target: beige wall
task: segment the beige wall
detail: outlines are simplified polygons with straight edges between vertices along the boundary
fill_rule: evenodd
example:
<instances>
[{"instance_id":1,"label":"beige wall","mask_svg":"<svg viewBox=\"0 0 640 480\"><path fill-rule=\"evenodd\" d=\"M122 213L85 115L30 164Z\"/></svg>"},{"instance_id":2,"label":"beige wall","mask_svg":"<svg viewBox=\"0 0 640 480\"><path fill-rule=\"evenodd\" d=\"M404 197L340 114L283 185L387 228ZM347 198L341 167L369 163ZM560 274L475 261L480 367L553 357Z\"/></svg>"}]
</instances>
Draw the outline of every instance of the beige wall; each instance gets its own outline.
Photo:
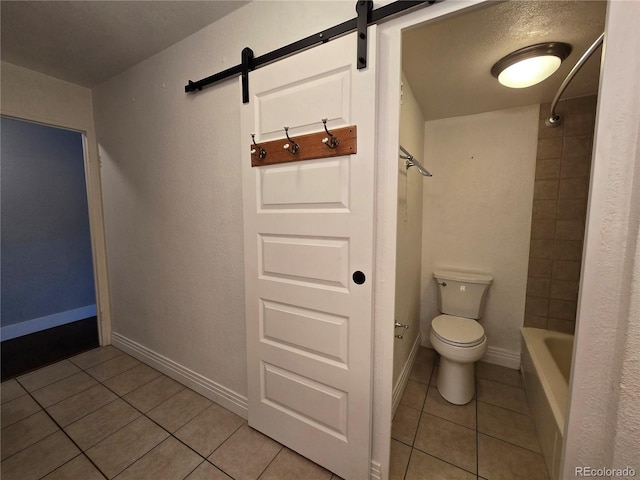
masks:
<instances>
[{"instance_id":1,"label":"beige wall","mask_svg":"<svg viewBox=\"0 0 640 480\"><path fill-rule=\"evenodd\" d=\"M524 326L554 330L574 334L583 245L597 97L588 96L559 102L556 110L564 119L557 128L548 128L543 124L550 111L550 104L541 105L532 217L531 242Z\"/></svg>"},{"instance_id":2,"label":"beige wall","mask_svg":"<svg viewBox=\"0 0 640 480\"><path fill-rule=\"evenodd\" d=\"M398 158L398 202L397 223L395 321L410 326L403 338L394 340L394 370L393 375L394 391L403 369L411 366L407 364L413 346L420 333L420 291L421 269L422 227L422 200L424 176L420 175L415 167L406 170L405 160ZM424 119L410 86L403 75L402 79L403 85L400 115L400 144L421 162L424 142ZM396 334L402 333L402 328L396 328Z\"/></svg>"},{"instance_id":3,"label":"beige wall","mask_svg":"<svg viewBox=\"0 0 640 480\"><path fill-rule=\"evenodd\" d=\"M488 293L484 317L481 322L485 329L489 347L485 360L515 368L519 366L520 344L520 328L523 324L535 164L539 106L529 106L474 115L426 122L424 159L434 176L424 184L422 273L422 307L421 314L423 341L426 345L431 321L438 313L436 284L432 276L435 268L447 268L491 273L495 279Z\"/></svg>"},{"instance_id":4,"label":"beige wall","mask_svg":"<svg viewBox=\"0 0 640 480\"><path fill-rule=\"evenodd\" d=\"M192 95L184 94L184 85L237 64L243 47L251 46L257 56L355 17L353 2L334 2L330 9L325 2L305 1L305 8L291 8L291 2L252 2L190 37L93 89L94 110L102 158L106 226L113 311L114 343L242 416L247 416L247 394L241 174L240 154L251 138L240 138L241 88L236 77ZM383 469L387 466L390 422L390 403L392 352L376 328L374 354L372 463ZM388 314L386 335L392 336L392 314Z\"/></svg>"},{"instance_id":5,"label":"beige wall","mask_svg":"<svg viewBox=\"0 0 640 480\"><path fill-rule=\"evenodd\" d=\"M88 200L92 245L94 260L94 273L97 293L96 297L98 314L101 323L100 334L102 344L108 343L110 334L110 309L102 213L100 168L94 123L91 90L21 67L5 62L1 62L0 70L1 78L1 88L0 111L4 115L83 132L86 134L88 158L84 158L88 193Z\"/></svg>"},{"instance_id":6,"label":"beige wall","mask_svg":"<svg viewBox=\"0 0 640 480\"><path fill-rule=\"evenodd\" d=\"M246 372L241 171L239 149L251 139L240 139L241 91L237 77L193 95L184 94L184 86L189 79L196 80L239 63L242 48L252 45L256 56L354 16L352 5L339 3L329 10L319 2L310 2L306 9L291 9L287 2L253 2L188 38L93 89L98 140L103 164L104 203L115 339L169 360L172 365L202 377L201 382L226 397L246 415L247 376ZM287 11L287 28L282 28L282 11Z\"/></svg>"},{"instance_id":7,"label":"beige wall","mask_svg":"<svg viewBox=\"0 0 640 480\"><path fill-rule=\"evenodd\" d=\"M91 91L87 88L64 81L18 66L2 61L1 66L2 83L1 98L1 108L3 114L72 129L78 129L82 127L94 133Z\"/></svg>"}]
</instances>

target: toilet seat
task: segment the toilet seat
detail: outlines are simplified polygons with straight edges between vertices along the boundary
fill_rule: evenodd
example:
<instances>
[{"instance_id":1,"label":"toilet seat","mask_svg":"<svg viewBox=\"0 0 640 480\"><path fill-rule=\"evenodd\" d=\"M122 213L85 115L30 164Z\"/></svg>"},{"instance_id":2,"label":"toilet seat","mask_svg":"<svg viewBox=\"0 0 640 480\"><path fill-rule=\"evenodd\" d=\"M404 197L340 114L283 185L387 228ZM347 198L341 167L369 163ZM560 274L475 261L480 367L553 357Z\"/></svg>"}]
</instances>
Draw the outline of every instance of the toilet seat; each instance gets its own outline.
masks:
<instances>
[{"instance_id":1,"label":"toilet seat","mask_svg":"<svg viewBox=\"0 0 640 480\"><path fill-rule=\"evenodd\" d=\"M478 345L485 341L485 333L483 328L476 320L450 315L439 315L433 319L431 326L433 334L443 342L450 345L458 347L473 347Z\"/></svg>"}]
</instances>

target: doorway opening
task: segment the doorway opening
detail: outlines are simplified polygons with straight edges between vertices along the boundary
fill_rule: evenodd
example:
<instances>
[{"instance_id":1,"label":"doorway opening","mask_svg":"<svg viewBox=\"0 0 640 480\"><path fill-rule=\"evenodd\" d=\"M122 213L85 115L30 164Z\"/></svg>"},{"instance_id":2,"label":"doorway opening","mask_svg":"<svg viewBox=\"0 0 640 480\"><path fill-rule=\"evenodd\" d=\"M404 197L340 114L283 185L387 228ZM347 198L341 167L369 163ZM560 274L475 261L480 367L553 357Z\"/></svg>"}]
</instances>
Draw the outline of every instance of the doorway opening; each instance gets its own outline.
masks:
<instances>
[{"instance_id":1,"label":"doorway opening","mask_svg":"<svg viewBox=\"0 0 640 480\"><path fill-rule=\"evenodd\" d=\"M1 290L2 302L1 323L2 381L98 346L99 342L92 247L90 235L85 166L85 142L83 133L3 116L0 120L2 137L1 190Z\"/></svg>"},{"instance_id":2,"label":"doorway opening","mask_svg":"<svg viewBox=\"0 0 640 480\"><path fill-rule=\"evenodd\" d=\"M599 53L591 58L564 94L558 108L563 110L566 122L561 129L548 129L543 123L559 85L584 51L604 30L606 2L509 2L498 4L491 2L404 31L402 38L402 75L399 142L434 175L425 178L398 157L398 182L395 322L414 332L394 341L394 417L391 447L391 471L400 478L411 478L420 465L430 464L433 469L487 477L516 475L505 470L510 465L532 464L531 474L556 478L560 462L559 447L554 451L554 439L540 438L550 418L537 419L530 407L520 373L520 330L522 326L573 333L575 321L599 77ZM495 281L489 290L481 323L489 348L476 370L477 392L468 405L456 406L446 401L437 391L438 355L430 347L431 320L441 314L434 271L443 269L492 275ZM558 72L547 81L531 89L510 90L500 85L489 73L492 64L506 54L539 40L535 35L549 31L572 44L574 52ZM492 463L490 451L513 452L508 462ZM505 424L519 424L518 432L506 432ZM453 439L451 446L442 437Z\"/></svg>"}]
</instances>

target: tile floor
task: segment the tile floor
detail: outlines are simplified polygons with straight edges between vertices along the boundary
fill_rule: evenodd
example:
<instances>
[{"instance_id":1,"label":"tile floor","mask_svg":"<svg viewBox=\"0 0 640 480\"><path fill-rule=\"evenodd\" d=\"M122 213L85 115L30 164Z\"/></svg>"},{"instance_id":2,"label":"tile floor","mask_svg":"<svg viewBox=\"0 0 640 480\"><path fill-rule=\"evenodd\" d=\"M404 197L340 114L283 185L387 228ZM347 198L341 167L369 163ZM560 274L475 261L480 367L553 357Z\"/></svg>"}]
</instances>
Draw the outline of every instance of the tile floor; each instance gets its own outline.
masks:
<instances>
[{"instance_id":1,"label":"tile floor","mask_svg":"<svg viewBox=\"0 0 640 480\"><path fill-rule=\"evenodd\" d=\"M46 479L53 480L135 479L242 480L338 480L336 476L249 427L245 420L117 349L111 346L95 349L1 384L1 454L0 477L4 480Z\"/></svg>"},{"instance_id":2,"label":"tile floor","mask_svg":"<svg viewBox=\"0 0 640 480\"><path fill-rule=\"evenodd\" d=\"M468 405L458 406L450 404L441 397L436 387L437 370L436 359L437 355L433 350L421 348L419 352L408 383L393 420L392 435L390 480L471 480L475 479L498 480L548 480L547 472L528 407L519 371L484 363L477 363L477 390L475 398Z\"/></svg>"}]
</instances>

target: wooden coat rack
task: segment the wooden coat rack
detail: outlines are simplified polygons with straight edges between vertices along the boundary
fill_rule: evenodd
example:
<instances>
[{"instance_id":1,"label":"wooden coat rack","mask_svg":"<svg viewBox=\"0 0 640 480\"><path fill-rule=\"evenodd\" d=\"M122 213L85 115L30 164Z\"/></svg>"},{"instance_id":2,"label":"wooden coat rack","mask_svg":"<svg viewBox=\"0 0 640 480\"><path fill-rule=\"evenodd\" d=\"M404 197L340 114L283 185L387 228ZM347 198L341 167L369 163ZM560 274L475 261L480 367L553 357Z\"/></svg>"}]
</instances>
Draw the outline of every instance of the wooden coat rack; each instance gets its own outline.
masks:
<instances>
[{"instance_id":1,"label":"wooden coat rack","mask_svg":"<svg viewBox=\"0 0 640 480\"><path fill-rule=\"evenodd\" d=\"M269 165L348 155L357 153L357 127L353 125L329 131L326 126L326 119L323 119L324 131L289 138L288 127L284 127L285 138L257 144L254 142L250 145L251 153L251 163L252 167Z\"/></svg>"}]
</instances>

